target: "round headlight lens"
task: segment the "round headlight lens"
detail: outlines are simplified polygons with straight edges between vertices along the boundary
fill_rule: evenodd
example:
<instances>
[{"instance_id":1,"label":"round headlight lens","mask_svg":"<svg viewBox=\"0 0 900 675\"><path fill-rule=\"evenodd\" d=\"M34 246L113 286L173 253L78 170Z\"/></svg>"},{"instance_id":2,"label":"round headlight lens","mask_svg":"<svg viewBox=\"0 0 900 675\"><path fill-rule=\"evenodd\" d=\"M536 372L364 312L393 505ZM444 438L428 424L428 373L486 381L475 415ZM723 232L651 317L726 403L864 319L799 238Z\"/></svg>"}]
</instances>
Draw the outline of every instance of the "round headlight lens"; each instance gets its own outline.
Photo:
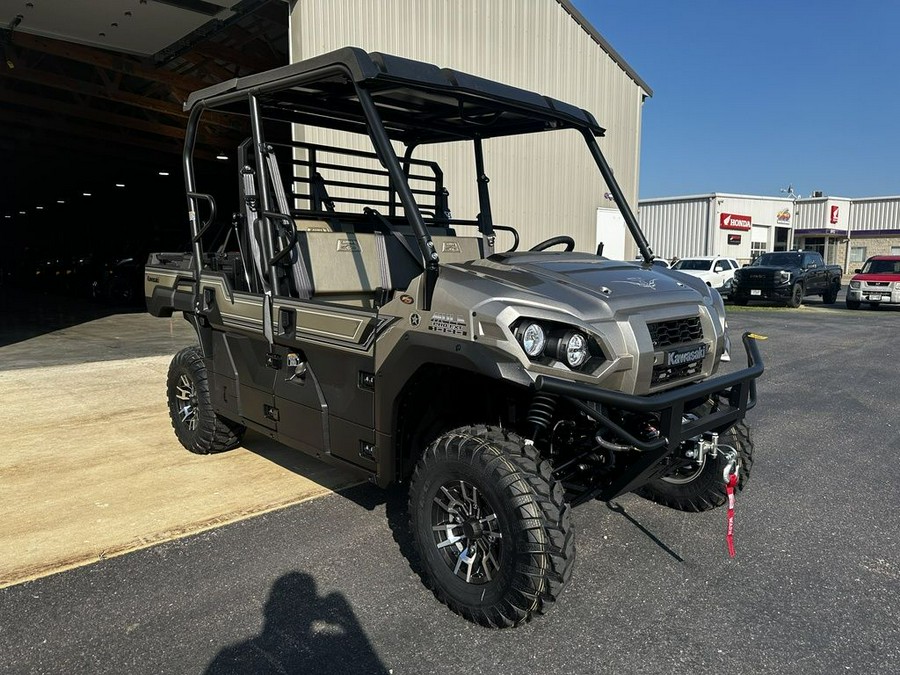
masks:
<instances>
[{"instance_id":1,"label":"round headlight lens","mask_svg":"<svg viewBox=\"0 0 900 675\"><path fill-rule=\"evenodd\" d=\"M584 364L588 358L589 354L588 343L587 338L581 333L575 332L568 335L565 341L565 361L570 368L577 368Z\"/></svg>"},{"instance_id":2,"label":"round headlight lens","mask_svg":"<svg viewBox=\"0 0 900 675\"><path fill-rule=\"evenodd\" d=\"M528 356L533 358L538 356L543 352L546 340L546 334L542 327L536 323L530 323L525 325L522 331L520 340L525 351Z\"/></svg>"}]
</instances>

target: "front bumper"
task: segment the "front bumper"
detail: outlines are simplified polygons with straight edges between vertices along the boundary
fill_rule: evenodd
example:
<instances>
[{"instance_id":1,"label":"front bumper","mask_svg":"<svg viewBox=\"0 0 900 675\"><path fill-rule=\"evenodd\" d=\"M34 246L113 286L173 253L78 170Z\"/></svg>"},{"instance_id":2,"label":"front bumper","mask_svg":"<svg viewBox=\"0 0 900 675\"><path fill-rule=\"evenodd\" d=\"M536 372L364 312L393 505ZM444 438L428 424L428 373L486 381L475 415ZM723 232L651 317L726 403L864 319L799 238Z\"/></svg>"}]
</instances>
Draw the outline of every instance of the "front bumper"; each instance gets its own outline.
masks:
<instances>
[{"instance_id":1,"label":"front bumper","mask_svg":"<svg viewBox=\"0 0 900 675\"><path fill-rule=\"evenodd\" d=\"M765 371L755 335L744 333L742 338L748 361L747 368L697 383L648 396L637 396L606 390L587 384L544 375L538 376L535 382L536 390L564 396L577 408L614 432L642 453L642 457L637 461L612 485L598 489L591 495L607 499L629 492L657 477L663 460L685 441L706 432L722 433L744 418L746 414L756 403L756 379ZM637 438L606 417L595 407L584 402L598 403L631 412L658 414L660 421L660 437L649 441ZM697 419L685 419L684 413L695 408L710 398L718 399L720 403L717 410Z\"/></svg>"},{"instance_id":2,"label":"front bumper","mask_svg":"<svg viewBox=\"0 0 900 675\"><path fill-rule=\"evenodd\" d=\"M789 284L782 286L781 285L768 288L752 288L745 286L736 286L732 292L732 298L736 299L759 300L770 300L785 301L790 300L793 292L793 286Z\"/></svg>"},{"instance_id":3,"label":"front bumper","mask_svg":"<svg viewBox=\"0 0 900 675\"><path fill-rule=\"evenodd\" d=\"M888 304L900 304L900 290L894 289L887 287L868 287L862 286L859 288L848 288L847 295L847 300L861 302L876 302Z\"/></svg>"}]
</instances>

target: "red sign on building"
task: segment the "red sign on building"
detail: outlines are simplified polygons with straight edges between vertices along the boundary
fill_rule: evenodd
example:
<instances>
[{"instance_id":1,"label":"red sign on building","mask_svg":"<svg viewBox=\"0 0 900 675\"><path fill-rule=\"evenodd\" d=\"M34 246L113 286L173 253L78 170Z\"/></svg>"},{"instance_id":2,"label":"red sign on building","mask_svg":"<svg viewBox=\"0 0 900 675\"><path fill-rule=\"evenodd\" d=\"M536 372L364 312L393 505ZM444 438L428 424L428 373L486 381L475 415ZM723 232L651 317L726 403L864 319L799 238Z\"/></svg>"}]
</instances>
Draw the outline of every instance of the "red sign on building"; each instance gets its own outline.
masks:
<instances>
[{"instance_id":1,"label":"red sign on building","mask_svg":"<svg viewBox=\"0 0 900 675\"><path fill-rule=\"evenodd\" d=\"M733 214L729 213L720 213L720 228L728 230L748 231L751 229L752 221L751 217L746 215Z\"/></svg>"},{"instance_id":2,"label":"red sign on building","mask_svg":"<svg viewBox=\"0 0 900 675\"><path fill-rule=\"evenodd\" d=\"M839 221L839 205L832 205L830 208L830 224L837 224Z\"/></svg>"}]
</instances>

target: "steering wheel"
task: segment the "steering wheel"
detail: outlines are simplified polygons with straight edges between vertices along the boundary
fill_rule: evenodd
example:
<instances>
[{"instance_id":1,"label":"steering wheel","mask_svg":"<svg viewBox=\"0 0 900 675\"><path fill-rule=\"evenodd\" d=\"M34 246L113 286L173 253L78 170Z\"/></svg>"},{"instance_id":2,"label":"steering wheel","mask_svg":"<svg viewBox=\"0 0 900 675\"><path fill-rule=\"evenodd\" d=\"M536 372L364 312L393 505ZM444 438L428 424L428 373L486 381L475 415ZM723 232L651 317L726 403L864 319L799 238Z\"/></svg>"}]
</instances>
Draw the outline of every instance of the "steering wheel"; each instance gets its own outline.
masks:
<instances>
[{"instance_id":1,"label":"steering wheel","mask_svg":"<svg viewBox=\"0 0 900 675\"><path fill-rule=\"evenodd\" d=\"M565 251L570 252L574 250L575 242L572 237L565 235L561 235L550 238L530 248L529 251L535 252L542 251L548 248L565 243Z\"/></svg>"}]
</instances>

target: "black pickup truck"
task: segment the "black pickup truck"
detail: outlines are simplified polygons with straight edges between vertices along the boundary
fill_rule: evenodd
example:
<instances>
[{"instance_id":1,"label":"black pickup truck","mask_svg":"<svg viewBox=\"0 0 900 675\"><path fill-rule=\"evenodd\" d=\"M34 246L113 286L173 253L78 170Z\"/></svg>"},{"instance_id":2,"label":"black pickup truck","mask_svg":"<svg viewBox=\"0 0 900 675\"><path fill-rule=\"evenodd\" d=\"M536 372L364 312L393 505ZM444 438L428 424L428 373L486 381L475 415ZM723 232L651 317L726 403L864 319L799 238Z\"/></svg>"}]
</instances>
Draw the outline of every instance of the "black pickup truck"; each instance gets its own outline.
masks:
<instances>
[{"instance_id":1,"label":"black pickup truck","mask_svg":"<svg viewBox=\"0 0 900 675\"><path fill-rule=\"evenodd\" d=\"M781 301L791 307L798 307L806 295L821 295L824 304L834 304L841 286L842 267L835 265L826 265L819 252L803 251L767 252L756 258L751 264L735 271L732 299L736 305L745 305L751 300Z\"/></svg>"}]
</instances>

